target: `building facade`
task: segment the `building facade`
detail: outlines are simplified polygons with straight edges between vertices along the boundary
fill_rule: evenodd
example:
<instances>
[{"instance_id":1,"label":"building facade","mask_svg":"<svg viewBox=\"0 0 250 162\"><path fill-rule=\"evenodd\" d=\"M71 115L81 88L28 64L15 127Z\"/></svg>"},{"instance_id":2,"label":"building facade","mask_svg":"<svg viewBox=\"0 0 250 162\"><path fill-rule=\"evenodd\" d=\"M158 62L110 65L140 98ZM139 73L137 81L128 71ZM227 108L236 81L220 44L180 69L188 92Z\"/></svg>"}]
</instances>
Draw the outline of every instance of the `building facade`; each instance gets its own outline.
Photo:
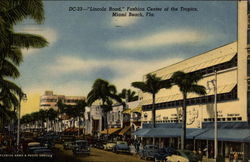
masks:
<instances>
[{"instance_id":1,"label":"building facade","mask_svg":"<svg viewBox=\"0 0 250 162\"><path fill-rule=\"evenodd\" d=\"M218 128L219 154L229 158L233 151L238 153L241 160L250 160L250 127L249 123L250 119L250 109L249 105L250 101L250 78L250 61L249 56L250 30L250 10L248 1L237 1L238 13L238 23L237 40L233 42L174 64L155 71L150 73L162 78L163 79L170 79L173 73L177 71L181 71L192 74L197 73L201 73L204 77L197 83L206 87L207 94L202 96L192 93L188 94L186 103L187 107L187 139L189 139L189 144L192 145L192 149L206 149L207 156L213 157L214 123L215 118L214 105L215 98L214 85L210 84L213 79L217 82L217 102ZM142 129L133 134L144 139L146 143L154 142L162 146L171 145L171 146L180 147L180 142L182 118L182 106L183 100L182 95L177 86L174 86L169 89L162 89L156 95L156 128L152 128L152 97L150 94L141 92L139 98L142 98Z\"/></svg>"},{"instance_id":2,"label":"building facade","mask_svg":"<svg viewBox=\"0 0 250 162\"><path fill-rule=\"evenodd\" d=\"M73 96L57 95L52 92L54 91L45 91L45 92L40 98L40 109L48 109L53 108L54 110L58 110L58 108L57 104L59 100L63 101L61 102L67 105L76 105L78 101L85 100L85 97L83 96Z\"/></svg>"}]
</instances>

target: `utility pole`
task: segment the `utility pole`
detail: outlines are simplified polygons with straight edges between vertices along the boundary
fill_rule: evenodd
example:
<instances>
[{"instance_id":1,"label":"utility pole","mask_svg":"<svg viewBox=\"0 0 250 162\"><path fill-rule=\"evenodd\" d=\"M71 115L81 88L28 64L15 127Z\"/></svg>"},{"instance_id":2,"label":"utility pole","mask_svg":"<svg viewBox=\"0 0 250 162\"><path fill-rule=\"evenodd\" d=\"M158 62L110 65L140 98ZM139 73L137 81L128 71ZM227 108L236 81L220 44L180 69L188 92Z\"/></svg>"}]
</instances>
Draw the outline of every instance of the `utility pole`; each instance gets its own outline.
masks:
<instances>
[{"instance_id":1,"label":"utility pole","mask_svg":"<svg viewBox=\"0 0 250 162\"><path fill-rule=\"evenodd\" d=\"M20 138L20 121L21 111L20 113L21 109L21 102L22 100L27 101L27 95L25 94L21 94L19 97L19 101L18 110L17 109L18 113L17 117L18 115L18 119L17 134L17 150L19 150Z\"/></svg>"},{"instance_id":2,"label":"utility pole","mask_svg":"<svg viewBox=\"0 0 250 162\"><path fill-rule=\"evenodd\" d=\"M218 133L217 118L217 114L218 116L217 111L217 72L215 69L215 73L214 86L214 115L215 119L214 124L214 155L215 161L217 161L218 153Z\"/></svg>"}]
</instances>

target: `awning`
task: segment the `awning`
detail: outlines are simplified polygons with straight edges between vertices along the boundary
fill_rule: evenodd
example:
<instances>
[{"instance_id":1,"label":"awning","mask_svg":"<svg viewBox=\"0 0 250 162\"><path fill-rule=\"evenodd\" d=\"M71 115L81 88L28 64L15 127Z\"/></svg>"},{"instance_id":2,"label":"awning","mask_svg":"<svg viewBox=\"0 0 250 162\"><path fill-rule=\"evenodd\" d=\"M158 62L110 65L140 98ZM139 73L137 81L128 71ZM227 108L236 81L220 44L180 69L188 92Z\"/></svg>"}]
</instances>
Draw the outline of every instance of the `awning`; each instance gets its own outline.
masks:
<instances>
[{"instance_id":1,"label":"awning","mask_svg":"<svg viewBox=\"0 0 250 162\"><path fill-rule=\"evenodd\" d=\"M155 102L158 103L168 102L172 101L181 100L183 99L182 95L179 93L180 94L175 94L161 97L157 97ZM232 83L230 84L222 85L218 86L217 90L218 94L231 92L236 85L236 83ZM142 105L147 105L152 104L152 99L146 99L142 101ZM200 97L200 95L193 93L188 93L187 98L193 98ZM206 93L207 97L209 95L214 95L214 91L212 89L212 91L207 89L207 95Z\"/></svg>"},{"instance_id":2,"label":"awning","mask_svg":"<svg viewBox=\"0 0 250 162\"><path fill-rule=\"evenodd\" d=\"M200 58L200 59L196 61L200 63L187 67L183 64L175 64L171 66L165 67L168 69L168 73L167 74L163 72L162 72L163 75L158 75L163 79L169 79L172 75L174 72L179 71L183 71L187 73L199 70L205 68L230 61L236 54L236 52L232 52L222 56L211 59L207 58ZM200 60L207 60L202 62ZM162 71L166 70L164 69L162 69ZM183 67L184 68L179 68L179 67ZM208 56L203 56L206 57ZM196 62L195 60L194 62Z\"/></svg>"},{"instance_id":3,"label":"awning","mask_svg":"<svg viewBox=\"0 0 250 162\"><path fill-rule=\"evenodd\" d=\"M131 109L126 109L121 113L126 114L130 114L131 113Z\"/></svg>"},{"instance_id":4,"label":"awning","mask_svg":"<svg viewBox=\"0 0 250 162\"><path fill-rule=\"evenodd\" d=\"M131 126L127 126L123 128L119 133L119 135L124 135L125 134L130 130Z\"/></svg>"},{"instance_id":5,"label":"awning","mask_svg":"<svg viewBox=\"0 0 250 162\"><path fill-rule=\"evenodd\" d=\"M123 128L109 128L108 130L106 129L100 132L102 134L109 134L109 135L117 132Z\"/></svg>"},{"instance_id":6,"label":"awning","mask_svg":"<svg viewBox=\"0 0 250 162\"><path fill-rule=\"evenodd\" d=\"M197 128L195 129L192 130L194 131L187 133L186 138L189 139L196 139L194 138L208 131L210 129L201 129Z\"/></svg>"},{"instance_id":7,"label":"awning","mask_svg":"<svg viewBox=\"0 0 250 162\"><path fill-rule=\"evenodd\" d=\"M141 137L145 135L149 130L150 132L150 128L142 128L144 129L139 129L131 134L134 135Z\"/></svg>"},{"instance_id":8,"label":"awning","mask_svg":"<svg viewBox=\"0 0 250 162\"><path fill-rule=\"evenodd\" d=\"M143 128L145 129L141 129L133 133L133 135L136 135L140 137L162 137L160 138L169 137L180 137L182 132L182 129L180 128ZM198 129L193 129L189 128L191 129L187 129L187 134L191 133L192 132L197 130Z\"/></svg>"},{"instance_id":9,"label":"awning","mask_svg":"<svg viewBox=\"0 0 250 162\"><path fill-rule=\"evenodd\" d=\"M132 108L131 112L136 112L141 113L142 111L142 107L137 107L133 109Z\"/></svg>"},{"instance_id":10,"label":"awning","mask_svg":"<svg viewBox=\"0 0 250 162\"><path fill-rule=\"evenodd\" d=\"M250 138L250 129L218 129L218 140L221 141L227 141L248 142ZM196 139L213 140L214 140L214 128L213 130L212 128L207 131L202 134L198 135L198 136L194 138Z\"/></svg>"}]
</instances>

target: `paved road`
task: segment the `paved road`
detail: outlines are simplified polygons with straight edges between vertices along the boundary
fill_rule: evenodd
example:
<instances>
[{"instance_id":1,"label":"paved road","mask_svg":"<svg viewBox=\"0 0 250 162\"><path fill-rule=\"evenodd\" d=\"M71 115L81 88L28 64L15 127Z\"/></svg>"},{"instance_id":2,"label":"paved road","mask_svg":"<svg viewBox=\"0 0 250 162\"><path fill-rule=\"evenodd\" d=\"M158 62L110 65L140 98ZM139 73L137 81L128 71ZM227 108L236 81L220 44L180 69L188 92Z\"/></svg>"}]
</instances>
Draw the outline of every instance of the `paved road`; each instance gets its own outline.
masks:
<instances>
[{"instance_id":1,"label":"paved road","mask_svg":"<svg viewBox=\"0 0 250 162\"><path fill-rule=\"evenodd\" d=\"M77 156L73 156L73 154L71 150L63 150L63 149L62 145L56 145L56 149L57 148L55 152L56 154L56 161L65 162L79 162L83 161L98 162L120 162L146 162L143 160L139 159L139 157L131 155L125 154L116 154L112 152L105 151L93 148L91 148L91 155L89 156L83 155Z\"/></svg>"}]
</instances>

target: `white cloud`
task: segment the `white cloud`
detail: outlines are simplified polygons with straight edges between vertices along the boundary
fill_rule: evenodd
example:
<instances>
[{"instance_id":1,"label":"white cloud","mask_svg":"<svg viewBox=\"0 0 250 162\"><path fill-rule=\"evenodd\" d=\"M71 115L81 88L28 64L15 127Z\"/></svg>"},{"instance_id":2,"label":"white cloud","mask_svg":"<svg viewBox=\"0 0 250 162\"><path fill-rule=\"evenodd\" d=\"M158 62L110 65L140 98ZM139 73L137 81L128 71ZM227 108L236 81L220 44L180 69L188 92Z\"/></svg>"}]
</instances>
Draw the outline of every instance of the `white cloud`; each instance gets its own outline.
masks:
<instances>
[{"instance_id":1,"label":"white cloud","mask_svg":"<svg viewBox=\"0 0 250 162\"><path fill-rule=\"evenodd\" d=\"M52 65L46 67L48 68L44 71L46 71L51 75L49 76L54 77L56 78L59 76L71 73L78 72L90 72L96 69L101 68L104 66L112 69L118 73L121 74L112 80L108 80L112 83L115 84L118 88L119 89L125 88L129 88L132 81L142 81L142 77L146 74L153 71L166 66L177 62L183 60L182 58L178 58L178 57L165 60L142 61L128 60L120 60L116 59L110 60L86 60L74 57L62 56ZM83 88L86 89L90 90L92 83L88 83L87 82L88 86L81 84L80 88L81 87L85 87ZM73 87L77 86L77 84L71 84L72 88ZM64 87L63 85L62 88Z\"/></svg>"},{"instance_id":2,"label":"white cloud","mask_svg":"<svg viewBox=\"0 0 250 162\"><path fill-rule=\"evenodd\" d=\"M122 16L112 17L112 22L110 23L114 26L117 26L126 27L131 25L137 22L140 18L141 17L135 17L129 16L129 12L126 12L126 16ZM132 12L130 13L136 14L136 12Z\"/></svg>"},{"instance_id":3,"label":"white cloud","mask_svg":"<svg viewBox=\"0 0 250 162\"><path fill-rule=\"evenodd\" d=\"M91 85L83 81L77 81L73 80L65 83L49 83L46 81L42 81L41 83L37 84L29 85L28 87L24 87L23 89L26 94L27 92L27 95L35 93L41 94L42 95L47 90L51 90L56 94L62 95L77 96L82 96L86 95L89 91L91 87Z\"/></svg>"},{"instance_id":4,"label":"white cloud","mask_svg":"<svg viewBox=\"0 0 250 162\"><path fill-rule=\"evenodd\" d=\"M54 29L50 28L34 26L25 26L27 27L22 27L17 29L16 32L22 32L26 33L35 34L42 36L49 42L49 46L52 46L58 39L58 35L56 31ZM40 49L31 48L29 49L22 49L22 54L23 52L24 56L26 56L37 53L38 51L42 50L42 48Z\"/></svg>"},{"instance_id":5,"label":"white cloud","mask_svg":"<svg viewBox=\"0 0 250 162\"><path fill-rule=\"evenodd\" d=\"M192 43L198 43L211 38L208 34L193 30L184 30L183 29L179 30L167 31L169 30L152 33L151 33L139 38L124 39L120 40L116 40L109 44L113 47L123 48L130 49L139 49L157 47L162 46L166 46L179 44Z\"/></svg>"}]
</instances>

